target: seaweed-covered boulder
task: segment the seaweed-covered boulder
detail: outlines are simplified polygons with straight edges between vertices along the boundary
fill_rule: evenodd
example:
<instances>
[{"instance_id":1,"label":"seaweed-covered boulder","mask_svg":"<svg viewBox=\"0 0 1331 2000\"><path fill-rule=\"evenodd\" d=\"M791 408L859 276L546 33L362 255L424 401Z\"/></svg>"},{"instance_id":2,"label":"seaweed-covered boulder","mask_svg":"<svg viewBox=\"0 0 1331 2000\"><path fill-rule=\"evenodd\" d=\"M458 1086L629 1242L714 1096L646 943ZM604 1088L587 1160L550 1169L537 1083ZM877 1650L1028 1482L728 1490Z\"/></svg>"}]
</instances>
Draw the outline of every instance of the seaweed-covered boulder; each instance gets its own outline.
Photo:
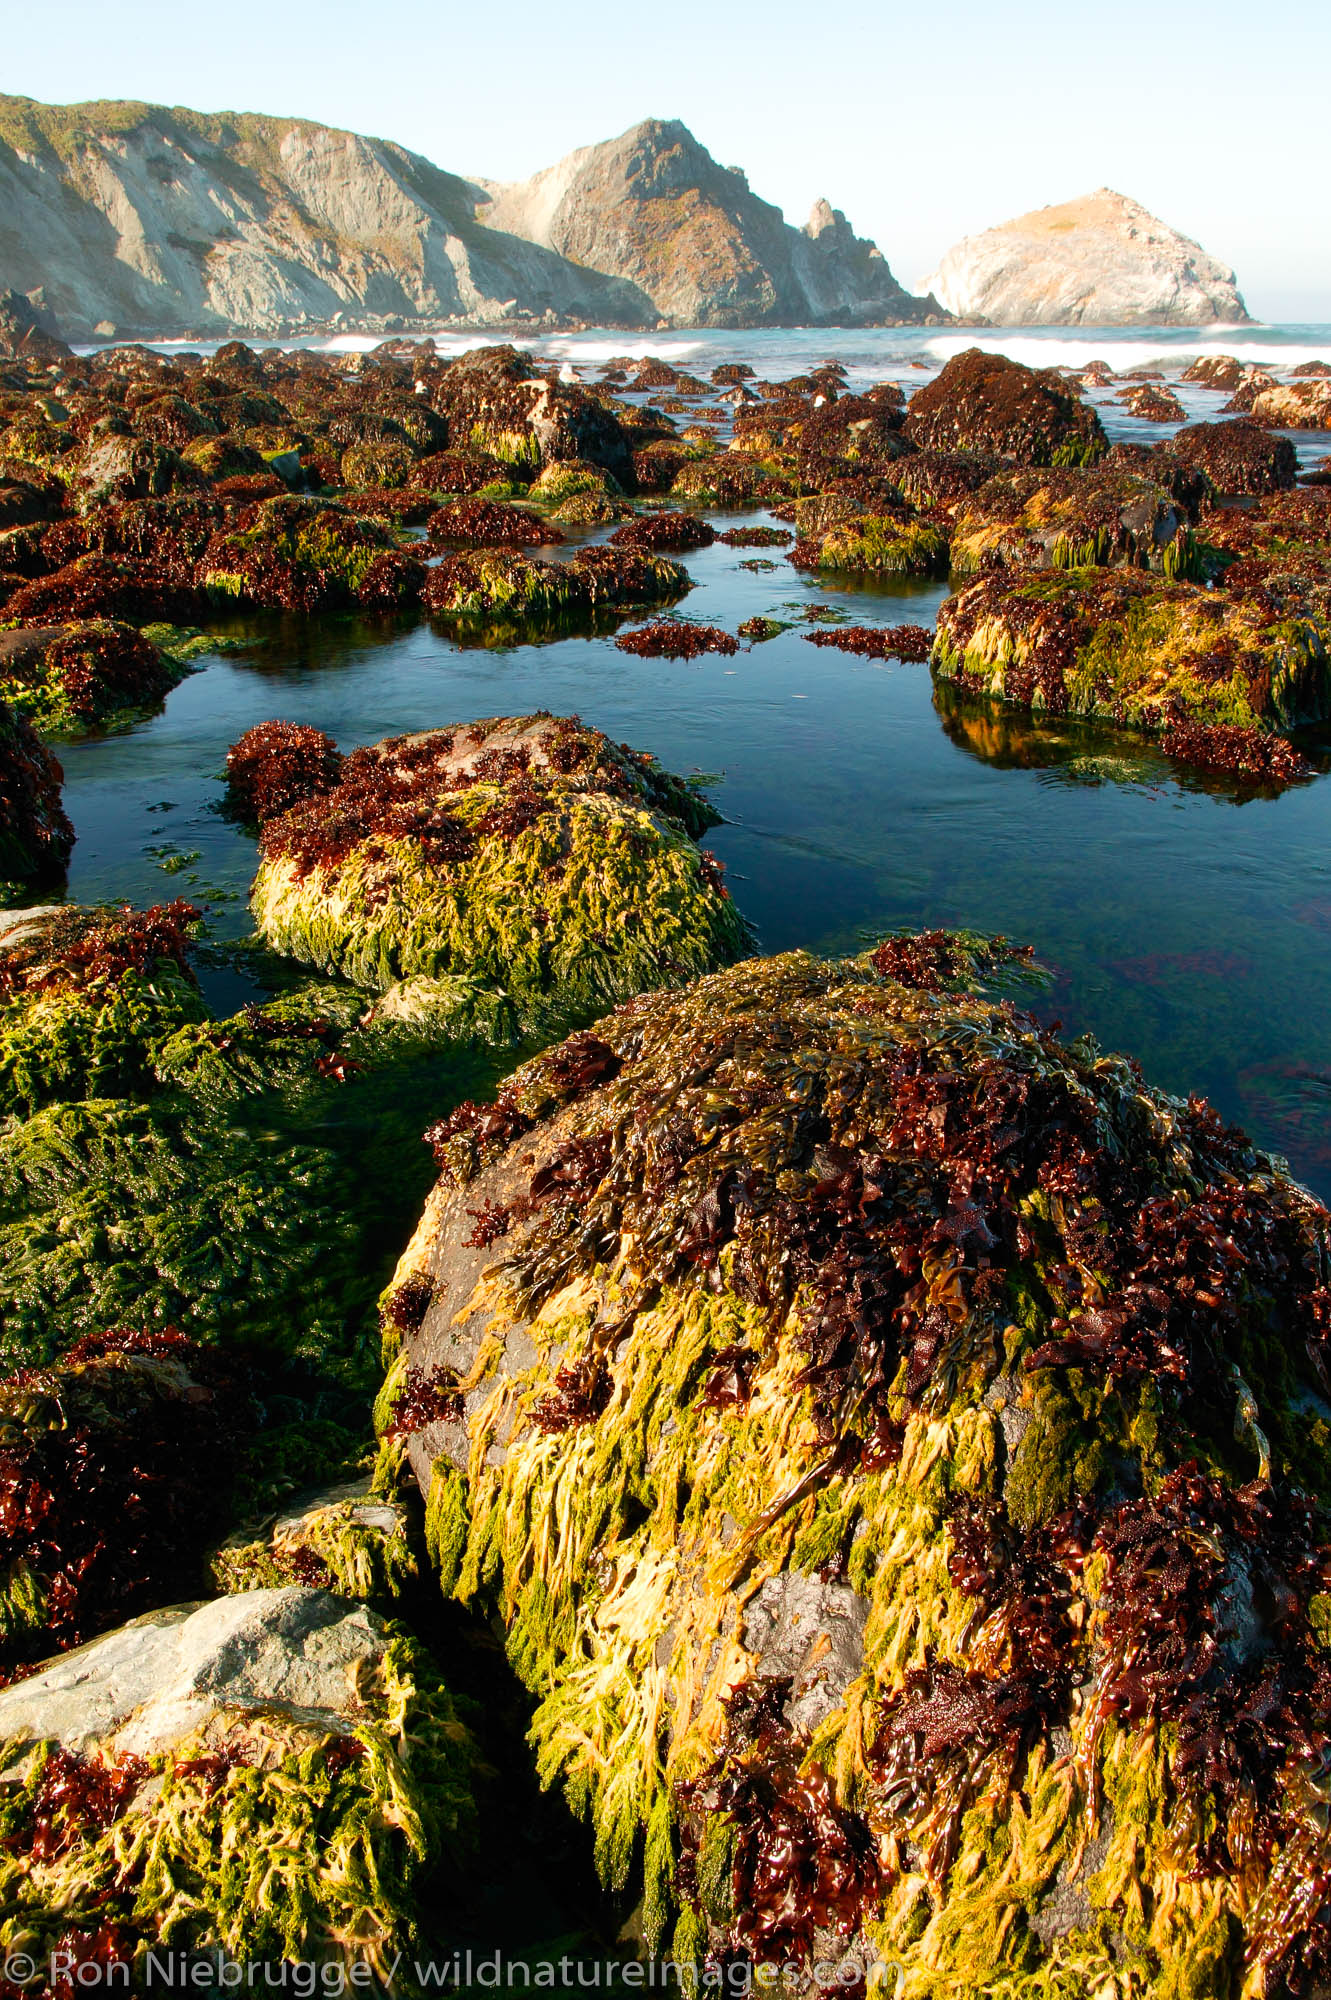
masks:
<instances>
[{"instance_id":1,"label":"seaweed-covered boulder","mask_svg":"<svg viewBox=\"0 0 1331 2000\"><path fill-rule=\"evenodd\" d=\"M1182 425L1187 421L1184 407L1175 393L1157 382L1142 382L1133 384L1123 390L1119 399L1132 415L1140 421L1155 423Z\"/></svg>"},{"instance_id":2,"label":"seaweed-covered boulder","mask_svg":"<svg viewBox=\"0 0 1331 2000\"><path fill-rule=\"evenodd\" d=\"M206 1011L186 958L190 928L200 915L192 905L179 901L145 911L60 907L19 916L0 933L0 1116L29 1113L51 1102L131 1094L147 1085L161 1046L185 1024L202 1020Z\"/></svg>"},{"instance_id":3,"label":"seaweed-covered boulder","mask_svg":"<svg viewBox=\"0 0 1331 2000\"><path fill-rule=\"evenodd\" d=\"M527 509L470 497L449 502L429 516L427 527L428 538L432 544L487 548L519 548L561 543L564 538L559 530L548 525Z\"/></svg>"},{"instance_id":4,"label":"seaweed-covered boulder","mask_svg":"<svg viewBox=\"0 0 1331 2000\"><path fill-rule=\"evenodd\" d=\"M227 1593L297 1583L356 1599L392 1602L419 1581L416 1537L403 1497L375 1491L368 1476L296 1496L256 1535L238 1531L214 1553L210 1567L215 1585Z\"/></svg>"},{"instance_id":5,"label":"seaweed-covered boulder","mask_svg":"<svg viewBox=\"0 0 1331 2000\"><path fill-rule=\"evenodd\" d=\"M252 903L259 930L277 950L380 991L406 980L462 1028L503 1037L541 1022L586 1013L644 987L672 983L735 957L745 946L745 928L722 884L718 866L693 840L719 817L688 787L643 756L574 721L537 714L394 738L351 754L336 785L264 824Z\"/></svg>"},{"instance_id":6,"label":"seaweed-covered boulder","mask_svg":"<svg viewBox=\"0 0 1331 2000\"><path fill-rule=\"evenodd\" d=\"M738 1952L807 1987L809 1961L888 1960L904 1999L1312 1991L1326 1972L1326 1769L1331 1673L1328 1213L1205 1105L1147 1088L1136 1065L960 988L1023 967L1007 947L934 932L834 965L799 954L741 965L675 994L643 997L515 1072L493 1103L455 1114L433 1131L442 1175L387 1299L387 1330L408 1329L392 1375L437 1399L406 1439L445 1588L497 1611L536 1703L532 1729L541 1774L591 1817L605 1877L642 1888L644 1929L679 1961Z\"/></svg>"},{"instance_id":7,"label":"seaweed-covered boulder","mask_svg":"<svg viewBox=\"0 0 1331 2000\"><path fill-rule=\"evenodd\" d=\"M228 802L234 813L250 824L261 824L318 794L328 792L336 784L344 761L332 739L314 727L273 720L255 726L227 750L226 771Z\"/></svg>"},{"instance_id":8,"label":"seaweed-covered boulder","mask_svg":"<svg viewBox=\"0 0 1331 2000\"><path fill-rule=\"evenodd\" d=\"M631 486L633 474L631 447L615 411L579 385L562 382L557 369L540 370L534 362L508 345L474 350L451 361L434 375L429 396L433 408L447 418L450 446L485 452L531 475L543 464L579 458L600 465L622 484Z\"/></svg>"},{"instance_id":9,"label":"seaweed-covered boulder","mask_svg":"<svg viewBox=\"0 0 1331 2000\"><path fill-rule=\"evenodd\" d=\"M566 620L578 620L600 611L620 612L671 601L691 588L686 570L666 557L638 549L599 545L580 550L567 562L544 561L508 548L465 550L447 556L429 571L421 596L427 609L435 615L508 637Z\"/></svg>"},{"instance_id":10,"label":"seaweed-covered boulder","mask_svg":"<svg viewBox=\"0 0 1331 2000\"><path fill-rule=\"evenodd\" d=\"M129 624L113 618L96 618L67 625L18 627L0 634L0 696L45 732L69 735L157 705L188 671L184 662L161 651L149 638Z\"/></svg>"},{"instance_id":11,"label":"seaweed-covered boulder","mask_svg":"<svg viewBox=\"0 0 1331 2000\"><path fill-rule=\"evenodd\" d=\"M174 1330L120 1330L84 1337L56 1364L0 1377L0 1520L4 1533L4 1564L0 1582L0 1676L77 1644L150 1602L174 1601L197 1587L204 1545L225 1521L227 1475L233 1470L245 1407L244 1389L217 1354L201 1349Z\"/></svg>"},{"instance_id":12,"label":"seaweed-covered boulder","mask_svg":"<svg viewBox=\"0 0 1331 2000\"><path fill-rule=\"evenodd\" d=\"M616 529L610 540L616 546L649 551L665 549L682 552L710 546L716 540L716 531L704 520L694 514L683 512L658 512L637 517Z\"/></svg>"},{"instance_id":13,"label":"seaweed-covered boulder","mask_svg":"<svg viewBox=\"0 0 1331 2000\"><path fill-rule=\"evenodd\" d=\"M950 358L936 378L916 391L908 405L904 433L917 447L946 452L965 451L993 452L1005 460L1022 465L1088 465L1107 448L1103 429L1093 408L1080 400L1056 370L1034 370L1000 355L972 348Z\"/></svg>"},{"instance_id":14,"label":"seaweed-covered boulder","mask_svg":"<svg viewBox=\"0 0 1331 2000\"><path fill-rule=\"evenodd\" d=\"M1098 465L1092 469L1056 468L1024 469L999 473L957 506L951 538L953 570L963 574L991 568L1066 568L1125 564L1158 570L1171 578L1187 573L1197 560L1187 513L1163 487L1136 473Z\"/></svg>"},{"instance_id":15,"label":"seaweed-covered boulder","mask_svg":"<svg viewBox=\"0 0 1331 2000\"><path fill-rule=\"evenodd\" d=\"M928 577L946 577L950 561L948 532L935 521L921 518L908 506L866 503L852 496L831 495L796 505L798 538L787 559L798 567Z\"/></svg>"},{"instance_id":16,"label":"seaweed-covered boulder","mask_svg":"<svg viewBox=\"0 0 1331 2000\"><path fill-rule=\"evenodd\" d=\"M395 532L382 521L353 515L336 503L286 496L260 501L242 512L231 527L213 537L198 564L197 583L213 596L271 608L312 612L378 601L386 578L399 579L402 587L391 593L395 600L420 594L421 566L399 549Z\"/></svg>"},{"instance_id":17,"label":"seaweed-covered boulder","mask_svg":"<svg viewBox=\"0 0 1331 2000\"><path fill-rule=\"evenodd\" d=\"M219 1951L246 1962L315 1961L346 1980L349 1952L387 1980L402 1948L433 1941L452 1899L438 1866L466 1851L473 1823L471 1738L422 1647L369 1610L316 1589L264 1589L148 1614L72 1653L0 1695L0 1729L8 1759L0 1786L0 1944L44 1962L58 1952L82 1985L85 1965L111 1984L152 1982L146 1956L155 1946L190 1952Z\"/></svg>"},{"instance_id":18,"label":"seaweed-covered boulder","mask_svg":"<svg viewBox=\"0 0 1331 2000\"><path fill-rule=\"evenodd\" d=\"M74 843L74 831L61 802L62 767L41 742L26 716L0 701L0 907L21 895L28 886L57 880L63 875Z\"/></svg>"},{"instance_id":19,"label":"seaweed-covered boulder","mask_svg":"<svg viewBox=\"0 0 1331 2000\"><path fill-rule=\"evenodd\" d=\"M1324 380L1307 380L1284 385L1273 384L1254 396L1249 413L1250 419L1254 424L1280 429L1331 430L1331 383Z\"/></svg>"},{"instance_id":20,"label":"seaweed-covered boulder","mask_svg":"<svg viewBox=\"0 0 1331 2000\"><path fill-rule=\"evenodd\" d=\"M936 673L967 690L1057 714L1093 715L1148 729L1162 728L1177 716L1219 725L1281 729L1331 716L1331 649L1324 624L1297 611L1284 615L1265 593L1209 589L1124 568L985 575L942 604L932 662Z\"/></svg>"},{"instance_id":21,"label":"seaweed-covered boulder","mask_svg":"<svg viewBox=\"0 0 1331 2000\"><path fill-rule=\"evenodd\" d=\"M79 622L107 620L139 625L152 621L187 621L198 607L198 595L191 581L181 579L173 565L146 558L88 552L58 569L24 584L4 605L6 620L18 625L39 627Z\"/></svg>"},{"instance_id":22,"label":"seaweed-covered boulder","mask_svg":"<svg viewBox=\"0 0 1331 2000\"><path fill-rule=\"evenodd\" d=\"M1271 435L1252 422L1233 421L1229 422L1204 422L1186 426L1156 449L1205 472L1219 494L1227 496L1260 495L1295 486L1298 454L1289 439Z\"/></svg>"}]
</instances>

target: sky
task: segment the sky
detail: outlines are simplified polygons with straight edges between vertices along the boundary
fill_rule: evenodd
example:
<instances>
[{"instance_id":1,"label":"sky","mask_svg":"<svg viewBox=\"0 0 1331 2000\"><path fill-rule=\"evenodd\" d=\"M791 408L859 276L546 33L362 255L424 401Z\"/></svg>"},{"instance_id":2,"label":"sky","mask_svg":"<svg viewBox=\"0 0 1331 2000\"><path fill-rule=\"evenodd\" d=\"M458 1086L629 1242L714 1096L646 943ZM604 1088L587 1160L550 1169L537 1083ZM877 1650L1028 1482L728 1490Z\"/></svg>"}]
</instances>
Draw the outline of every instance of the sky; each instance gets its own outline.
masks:
<instances>
[{"instance_id":1,"label":"sky","mask_svg":"<svg viewBox=\"0 0 1331 2000\"><path fill-rule=\"evenodd\" d=\"M58 103L108 97L299 116L399 141L453 172L514 180L647 117L681 118L724 165L742 165L754 190L802 225L815 199L824 195L881 248L901 282L914 287L958 237L1105 184L1133 197L1232 266L1256 318L1331 322L1331 126L1323 96L1331 62L1331 9L1320 0L1175 0L1126 0L1096 13L1051 0L934 0L934 5L768 0L760 7L696 0L633 7L592 0L564 10L531 0L394 0L392 7L341 0L233 0L223 9L181 7L178 0L64 0L57 14L6 0L0 90Z\"/></svg>"}]
</instances>

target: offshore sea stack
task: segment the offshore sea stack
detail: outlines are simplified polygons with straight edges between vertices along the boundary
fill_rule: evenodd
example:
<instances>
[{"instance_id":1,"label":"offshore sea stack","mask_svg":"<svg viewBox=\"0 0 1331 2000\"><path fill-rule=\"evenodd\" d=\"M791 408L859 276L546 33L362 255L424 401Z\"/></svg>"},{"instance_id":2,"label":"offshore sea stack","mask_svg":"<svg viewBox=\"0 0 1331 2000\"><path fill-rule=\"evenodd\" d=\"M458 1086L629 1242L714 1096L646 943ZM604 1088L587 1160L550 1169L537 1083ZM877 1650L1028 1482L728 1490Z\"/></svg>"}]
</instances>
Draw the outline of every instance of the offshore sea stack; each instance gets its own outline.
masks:
<instances>
[{"instance_id":1,"label":"offshore sea stack","mask_svg":"<svg viewBox=\"0 0 1331 2000\"><path fill-rule=\"evenodd\" d=\"M492 200L477 214L493 227L526 238L582 266L632 283L661 319L678 326L742 327L769 324L910 324L941 316L935 300L914 298L897 282L877 246L855 236L844 215L820 199L802 232L785 223L780 210L753 194L741 169L720 166L681 122L646 119L613 141L581 149L523 184L484 184Z\"/></svg>"},{"instance_id":2,"label":"offshore sea stack","mask_svg":"<svg viewBox=\"0 0 1331 2000\"><path fill-rule=\"evenodd\" d=\"M378 1406L427 1495L427 1538L446 1590L500 1613L512 1661L537 1700L531 1731L541 1774L591 1818L605 1879L641 1893L645 1937L679 1961L736 1953L787 1965L787 1992L809 1988L812 1962L890 1961L899 1995L1313 1994L1327 1974L1327 1800L1331 1556L1307 1493L1327 1493L1328 1214L1204 1103L1152 1091L1132 1061L1058 1038L995 994L1035 969L1013 948L938 932L833 964L801 954L747 962L676 993L641 997L514 1073L490 1104L463 1106L431 1131L441 1176L384 1306L391 1370Z\"/></svg>"},{"instance_id":3,"label":"offshore sea stack","mask_svg":"<svg viewBox=\"0 0 1331 2000\"><path fill-rule=\"evenodd\" d=\"M999 325L1062 325L1202 324L1245 322L1249 317L1232 271L1134 201L1105 187L1092 194L1015 218L956 244L923 283L950 313Z\"/></svg>"}]
</instances>

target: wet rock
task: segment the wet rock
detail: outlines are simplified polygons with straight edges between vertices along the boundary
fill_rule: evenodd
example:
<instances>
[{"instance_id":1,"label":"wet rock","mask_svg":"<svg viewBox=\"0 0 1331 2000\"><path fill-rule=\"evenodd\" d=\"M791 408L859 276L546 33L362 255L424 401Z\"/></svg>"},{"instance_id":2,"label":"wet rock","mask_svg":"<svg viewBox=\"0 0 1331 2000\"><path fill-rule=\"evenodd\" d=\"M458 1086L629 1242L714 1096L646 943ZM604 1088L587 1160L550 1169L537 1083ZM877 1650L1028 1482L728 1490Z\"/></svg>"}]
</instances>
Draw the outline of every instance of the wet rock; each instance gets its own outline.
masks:
<instances>
[{"instance_id":1,"label":"wet rock","mask_svg":"<svg viewBox=\"0 0 1331 2000\"><path fill-rule=\"evenodd\" d=\"M1293 445L1286 439L1269 435L1252 423L1237 421L1193 424L1180 429L1161 450L1205 472L1219 494L1229 496L1259 495L1294 486L1298 462Z\"/></svg>"},{"instance_id":2,"label":"wet rock","mask_svg":"<svg viewBox=\"0 0 1331 2000\"><path fill-rule=\"evenodd\" d=\"M387 1966L396 1950L439 1934L421 1927L440 1907L439 1863L464 1849L472 1827L472 1745L449 1696L421 1649L368 1610L318 1590L263 1589L148 1614L0 1693L0 1728L7 1745L3 1789L7 1834L0 1879L11 1936L36 1954L59 1949L72 1965L95 1963L106 1977L141 1980L150 1948L185 1944L254 1962L282 1952L344 1970L347 1943L373 1965ZM274 1865L277 1855L298 1856L299 1866Z\"/></svg>"},{"instance_id":3,"label":"wet rock","mask_svg":"<svg viewBox=\"0 0 1331 2000\"><path fill-rule=\"evenodd\" d=\"M1091 469L1040 469L999 473L956 507L951 537L952 569L964 575L997 567L1039 569L1125 564L1156 569L1174 577L1198 563L1187 514L1160 485L1134 473L1098 465Z\"/></svg>"},{"instance_id":4,"label":"wet rock","mask_svg":"<svg viewBox=\"0 0 1331 2000\"><path fill-rule=\"evenodd\" d=\"M456 1029L502 1040L544 1021L566 1018L734 957L744 947L745 929L721 883L719 868L691 839L717 817L689 788L645 758L572 721L540 716L492 720L385 742L356 752L343 765L337 785L264 824L252 905L260 931L276 949L380 991L419 975L450 983Z\"/></svg>"},{"instance_id":5,"label":"wet rock","mask_svg":"<svg viewBox=\"0 0 1331 2000\"><path fill-rule=\"evenodd\" d=\"M1033 370L1004 357L973 348L951 358L933 381L925 384L911 397L904 426L906 436L920 448L946 452L965 451L993 452L1006 461L1024 465L1091 465L1107 445L1099 418L1091 407L1080 401L1055 370Z\"/></svg>"},{"instance_id":6,"label":"wet rock","mask_svg":"<svg viewBox=\"0 0 1331 2000\"><path fill-rule=\"evenodd\" d=\"M429 572L422 591L423 602L431 613L480 627L486 639L503 643L513 636L539 637L541 624L583 618L600 610L620 612L670 601L684 594L690 586L686 570L667 558L632 548L599 545L579 550L569 561L557 563L530 558L515 551L490 548L448 556Z\"/></svg>"},{"instance_id":7,"label":"wet rock","mask_svg":"<svg viewBox=\"0 0 1331 2000\"><path fill-rule=\"evenodd\" d=\"M1132 726L1160 730L1176 718L1243 728L1283 729L1331 714L1331 661L1326 630L1317 617L1282 618L1267 596L1162 580L1135 570L1044 572L1013 580L1000 573L972 584L941 606L933 662L936 673L965 689L1052 714L1097 715Z\"/></svg>"},{"instance_id":8,"label":"wet rock","mask_svg":"<svg viewBox=\"0 0 1331 2000\"><path fill-rule=\"evenodd\" d=\"M912 1991L940 1980L968 1997L1055 1976L1094 1992L1131 1953L1150 1981L1317 1963L1318 1937L1299 1887L1328 1854L1320 1800L1303 1786L1298 1745L1320 1728L1327 1669L1315 1635L1324 1528L1308 1493L1327 1494L1324 1270L1328 1214L1204 1104L1151 1091L1132 1061L1056 1037L996 995L1031 968L1003 943L935 932L832 965L801 954L747 962L676 993L642 997L516 1071L491 1103L464 1107L432 1129L441 1175L386 1300L387 1404L411 1392L420 1414L405 1443L427 1503L426 1536L446 1590L498 1610L512 1660L532 1691L538 1768L590 1816L605 1879L642 1894L645 1930L679 1959L734 1949L808 1968L826 1939L895 1959ZM1206 1800L1261 1813L1270 1841L1239 1867ZM1248 1748L1247 1703L1275 1702L1271 1750Z\"/></svg>"},{"instance_id":9,"label":"wet rock","mask_svg":"<svg viewBox=\"0 0 1331 2000\"><path fill-rule=\"evenodd\" d=\"M1186 423L1186 413L1182 404L1172 391L1152 383L1144 383L1123 391L1120 399L1133 416L1140 420L1154 423L1181 424Z\"/></svg>"},{"instance_id":10,"label":"wet rock","mask_svg":"<svg viewBox=\"0 0 1331 2000\"><path fill-rule=\"evenodd\" d=\"M0 904L15 900L31 886L60 880L74 843L74 831L61 803L62 767L42 744L24 714L0 702Z\"/></svg>"}]
</instances>

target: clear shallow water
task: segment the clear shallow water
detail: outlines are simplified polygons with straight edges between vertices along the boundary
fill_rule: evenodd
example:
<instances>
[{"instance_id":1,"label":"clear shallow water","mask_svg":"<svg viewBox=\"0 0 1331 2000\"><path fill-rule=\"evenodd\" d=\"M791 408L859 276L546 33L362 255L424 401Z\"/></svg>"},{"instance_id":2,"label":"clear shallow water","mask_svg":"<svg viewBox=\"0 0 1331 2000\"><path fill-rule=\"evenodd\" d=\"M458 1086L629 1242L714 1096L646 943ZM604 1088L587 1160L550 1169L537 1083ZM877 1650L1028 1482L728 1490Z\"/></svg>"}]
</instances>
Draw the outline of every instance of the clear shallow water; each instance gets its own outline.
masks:
<instances>
[{"instance_id":1,"label":"clear shallow water","mask_svg":"<svg viewBox=\"0 0 1331 2000\"><path fill-rule=\"evenodd\" d=\"M696 586L682 606L689 617L728 626L759 613L792 619L792 629L754 649L687 662L637 660L602 636L506 650L460 649L427 624L275 621L250 626L244 651L214 657L170 696L163 713L119 735L62 746L67 805L78 832L68 891L76 899L158 900L182 892L205 905L215 937L244 936L254 844L218 812L225 749L245 728L272 715L317 724L347 749L390 733L539 708L575 713L679 769L725 772L715 798L729 821L709 838L765 949L844 950L891 926L965 925L1031 942L1057 977L1043 1012L1137 1055L1150 1079L1176 1091L1199 1090L1290 1161L1323 1196L1331 1196L1331 1016L1324 997L1331 942L1331 777L1276 796L1243 799L1177 771L1150 748L1114 731L1031 726L1012 713L953 705L923 667L871 661L805 643L802 610L823 602L864 623L931 622L946 586L844 589L807 582L774 552L715 547L683 558ZM882 347L927 338L898 331L844 335L808 334L606 336L594 357L650 350L703 373L722 359L746 358L767 375L791 374L832 353L873 380L894 372ZM1170 374L1203 345L1242 354L1263 329L1176 343L1174 335L1056 333L1048 344L1125 366L1124 347L1171 343ZM1331 329L1293 329L1278 366L1295 347L1331 358ZM1162 436L1161 427L1134 426L1103 405L1112 434ZM233 1005L244 993L233 974L215 983L214 1004ZM1305 463L1331 443L1299 435ZM1196 414L1214 414L1222 398L1203 394ZM593 335L539 343L550 354ZM766 516L712 515L719 527Z\"/></svg>"}]
</instances>

